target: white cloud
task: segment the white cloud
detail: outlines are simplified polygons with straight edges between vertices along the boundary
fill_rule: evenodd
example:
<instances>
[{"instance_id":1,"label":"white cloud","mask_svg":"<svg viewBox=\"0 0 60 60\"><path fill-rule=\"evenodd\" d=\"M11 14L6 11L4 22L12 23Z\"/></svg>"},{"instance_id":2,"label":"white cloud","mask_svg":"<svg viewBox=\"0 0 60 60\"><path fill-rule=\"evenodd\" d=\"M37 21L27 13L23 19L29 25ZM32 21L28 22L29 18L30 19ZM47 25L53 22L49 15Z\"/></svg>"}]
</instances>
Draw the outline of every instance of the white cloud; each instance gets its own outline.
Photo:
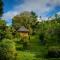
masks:
<instances>
[{"instance_id":1,"label":"white cloud","mask_svg":"<svg viewBox=\"0 0 60 60\"><path fill-rule=\"evenodd\" d=\"M43 1L45 0L25 0L25 2L24 3L20 5L15 7L14 9L16 9L21 12L22 11L29 11L33 10L34 11L38 14L41 14L45 11L49 10L48 9L45 5L46 5L46 3L48 0ZM38 13L38 12L39 12L40 13Z\"/></svg>"},{"instance_id":2,"label":"white cloud","mask_svg":"<svg viewBox=\"0 0 60 60\"><path fill-rule=\"evenodd\" d=\"M25 1L21 4L17 6L14 6L13 10L9 11L8 12L3 14L3 19L7 20L5 19L11 19L16 15L24 11L31 11L32 10L38 14L36 15L43 15L46 11L46 13L52 9L53 9L53 8L60 0L23 0ZM46 4L49 2L52 6L51 7L47 7ZM42 18L47 20L47 17L44 17Z\"/></svg>"},{"instance_id":3,"label":"white cloud","mask_svg":"<svg viewBox=\"0 0 60 60\"><path fill-rule=\"evenodd\" d=\"M37 20L38 22L42 22L42 21L38 16Z\"/></svg>"},{"instance_id":4,"label":"white cloud","mask_svg":"<svg viewBox=\"0 0 60 60\"><path fill-rule=\"evenodd\" d=\"M49 10L45 8L47 7L45 5L47 0L43 1L45 0L24 0L24 3L21 4L16 6L16 4L13 9L13 10L7 12L3 14L3 19L8 20L12 19L14 16L24 11L31 11L32 10L38 14L36 15L40 14L39 15L43 13L43 12Z\"/></svg>"},{"instance_id":5,"label":"white cloud","mask_svg":"<svg viewBox=\"0 0 60 60\"><path fill-rule=\"evenodd\" d=\"M16 14L17 16L17 12L15 11L9 11L6 13L4 13L2 18L5 19L10 19L8 18L12 19Z\"/></svg>"},{"instance_id":6,"label":"white cloud","mask_svg":"<svg viewBox=\"0 0 60 60\"><path fill-rule=\"evenodd\" d=\"M56 13L59 15L60 15L60 12Z\"/></svg>"}]
</instances>

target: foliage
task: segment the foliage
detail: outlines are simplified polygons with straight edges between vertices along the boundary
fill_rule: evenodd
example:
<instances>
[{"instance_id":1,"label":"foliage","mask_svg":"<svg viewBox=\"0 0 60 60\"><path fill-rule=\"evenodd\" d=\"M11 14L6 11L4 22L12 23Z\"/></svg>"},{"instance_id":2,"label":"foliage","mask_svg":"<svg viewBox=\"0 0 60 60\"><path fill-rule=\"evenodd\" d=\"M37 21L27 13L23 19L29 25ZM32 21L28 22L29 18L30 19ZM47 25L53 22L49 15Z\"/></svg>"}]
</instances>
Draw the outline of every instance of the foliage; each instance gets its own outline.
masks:
<instances>
[{"instance_id":1,"label":"foliage","mask_svg":"<svg viewBox=\"0 0 60 60\"><path fill-rule=\"evenodd\" d=\"M47 58L60 58L60 47L58 46L50 46L49 48L48 46L48 51Z\"/></svg>"},{"instance_id":2,"label":"foliage","mask_svg":"<svg viewBox=\"0 0 60 60\"><path fill-rule=\"evenodd\" d=\"M60 36L59 38L60 34L60 27L59 29L60 25L60 24L54 21L52 23L51 21L51 26L46 30L45 35L45 39L47 40L47 44L51 44L49 45L56 44L54 45L60 44ZM54 22L55 22L55 23L54 24Z\"/></svg>"},{"instance_id":3,"label":"foliage","mask_svg":"<svg viewBox=\"0 0 60 60\"><path fill-rule=\"evenodd\" d=\"M5 20L1 20L0 18L0 39L3 39L5 36L5 32L6 24Z\"/></svg>"},{"instance_id":4,"label":"foliage","mask_svg":"<svg viewBox=\"0 0 60 60\"><path fill-rule=\"evenodd\" d=\"M16 58L18 60L45 60L45 57L49 57L47 56L51 57L50 54L51 52L51 55L55 55L53 56L58 57L59 56L60 58L60 47L59 49L60 45L60 16L59 18L56 14L55 16L56 18L51 20L45 21L37 22L37 17L35 13L34 12L30 12L27 11L23 12L19 15L15 16L12 20L12 26L11 27L9 26L5 28L7 29L3 28L7 25L6 24L4 20L0 20L0 26L3 26L1 27L0 28L0 37L5 38L7 39L3 39L5 40L0 39L1 40L2 40L2 41L0 43L0 58L1 56L0 60L5 60L3 59L9 60L13 60L14 59L14 55L16 55L15 59ZM23 37L25 38L21 38L18 32L17 31L23 24L28 30L29 28L30 39ZM16 44L16 50L15 49L15 42ZM56 46L54 48L51 46ZM17 54L15 54L16 51L17 50ZM18 48L20 49L18 51L17 47ZM28 49L30 50L27 50Z\"/></svg>"},{"instance_id":5,"label":"foliage","mask_svg":"<svg viewBox=\"0 0 60 60\"><path fill-rule=\"evenodd\" d=\"M13 39L13 37L12 32L13 32L11 28L12 27L8 27L6 28L5 37L7 39Z\"/></svg>"},{"instance_id":6,"label":"foliage","mask_svg":"<svg viewBox=\"0 0 60 60\"><path fill-rule=\"evenodd\" d=\"M16 58L18 59L16 60L36 60L35 56L34 58L35 55L29 52L24 52L20 51L19 53L18 51L18 54Z\"/></svg>"},{"instance_id":7,"label":"foliage","mask_svg":"<svg viewBox=\"0 0 60 60\"><path fill-rule=\"evenodd\" d=\"M1 30L0 31L0 40L4 39L5 37L5 31Z\"/></svg>"},{"instance_id":8,"label":"foliage","mask_svg":"<svg viewBox=\"0 0 60 60\"><path fill-rule=\"evenodd\" d=\"M15 16L12 20L12 26L17 30L19 28L21 27L19 26L24 26L29 29L30 33L32 33L32 30L34 32L37 21L37 17L35 13L34 12L30 12L26 11L24 12L23 12L19 15Z\"/></svg>"},{"instance_id":9,"label":"foliage","mask_svg":"<svg viewBox=\"0 0 60 60\"><path fill-rule=\"evenodd\" d=\"M0 29L2 26L2 28L6 26L6 24L5 20L0 19Z\"/></svg>"},{"instance_id":10,"label":"foliage","mask_svg":"<svg viewBox=\"0 0 60 60\"><path fill-rule=\"evenodd\" d=\"M14 60L16 51L15 48L15 44L12 40L6 39L4 39L4 41L3 39L1 43L0 41L0 60Z\"/></svg>"},{"instance_id":11,"label":"foliage","mask_svg":"<svg viewBox=\"0 0 60 60\"><path fill-rule=\"evenodd\" d=\"M41 32L39 36L40 42L43 46L44 45L46 44L44 33L45 32Z\"/></svg>"},{"instance_id":12,"label":"foliage","mask_svg":"<svg viewBox=\"0 0 60 60\"><path fill-rule=\"evenodd\" d=\"M29 49L30 47L30 43L28 38L30 37L22 37L20 41L23 45L23 49Z\"/></svg>"},{"instance_id":13,"label":"foliage","mask_svg":"<svg viewBox=\"0 0 60 60\"><path fill-rule=\"evenodd\" d=\"M3 4L2 0L0 0L0 16L2 16L3 10Z\"/></svg>"}]
</instances>

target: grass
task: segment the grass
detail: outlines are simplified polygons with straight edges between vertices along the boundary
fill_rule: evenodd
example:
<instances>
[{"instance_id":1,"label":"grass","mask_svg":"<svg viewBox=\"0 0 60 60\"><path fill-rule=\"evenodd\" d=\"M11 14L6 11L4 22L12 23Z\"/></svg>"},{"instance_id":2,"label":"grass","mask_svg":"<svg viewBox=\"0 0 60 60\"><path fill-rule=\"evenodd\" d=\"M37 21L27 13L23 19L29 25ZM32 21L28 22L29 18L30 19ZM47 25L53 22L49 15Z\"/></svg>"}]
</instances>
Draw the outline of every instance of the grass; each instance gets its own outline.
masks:
<instances>
[{"instance_id":1,"label":"grass","mask_svg":"<svg viewBox=\"0 0 60 60\"><path fill-rule=\"evenodd\" d=\"M39 57L41 58L37 58L34 56L36 55L30 52L24 51L18 51L18 54L16 58L18 59L16 60L48 60L43 58Z\"/></svg>"},{"instance_id":2,"label":"grass","mask_svg":"<svg viewBox=\"0 0 60 60\"><path fill-rule=\"evenodd\" d=\"M36 59L35 56L35 54L30 53L32 52L22 51L18 51L17 54L18 52L17 57L17 59L20 60L31 60Z\"/></svg>"},{"instance_id":3,"label":"grass","mask_svg":"<svg viewBox=\"0 0 60 60\"><path fill-rule=\"evenodd\" d=\"M39 36L31 36L30 39L30 49L28 50L23 50L22 46L23 47L21 44L17 43L16 44L16 48L18 48L17 51L18 54L17 57L18 60L20 59L21 60L45 60L43 56L45 53L46 55L46 47L44 47L44 46L40 44L38 37ZM14 42L19 42L17 40ZM46 60L47 60L47 59L46 58Z\"/></svg>"},{"instance_id":4,"label":"grass","mask_svg":"<svg viewBox=\"0 0 60 60\"><path fill-rule=\"evenodd\" d=\"M35 52L39 52L45 49L47 47L45 46L44 48L44 45L41 45L39 40L38 37L39 36L32 36L30 40L31 50L29 51Z\"/></svg>"}]
</instances>

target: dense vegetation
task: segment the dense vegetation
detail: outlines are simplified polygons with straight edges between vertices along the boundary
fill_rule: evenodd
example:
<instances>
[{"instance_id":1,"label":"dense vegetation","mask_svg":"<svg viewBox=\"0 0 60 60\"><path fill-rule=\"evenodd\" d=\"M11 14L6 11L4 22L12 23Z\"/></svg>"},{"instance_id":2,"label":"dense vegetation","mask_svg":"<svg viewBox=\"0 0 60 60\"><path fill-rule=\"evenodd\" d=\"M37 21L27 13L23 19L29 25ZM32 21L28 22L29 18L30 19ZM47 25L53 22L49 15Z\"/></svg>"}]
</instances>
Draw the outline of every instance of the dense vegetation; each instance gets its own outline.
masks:
<instances>
[{"instance_id":1,"label":"dense vegetation","mask_svg":"<svg viewBox=\"0 0 60 60\"><path fill-rule=\"evenodd\" d=\"M56 14L54 19L49 20L45 21L46 20L40 21L42 22L37 21L37 16L34 12L30 12L27 11L23 12L19 15L15 16L12 20L12 25L10 26L6 26L6 24L5 20L0 19L0 60L49 60L47 59L52 60L60 60L60 16L56 16L58 15ZM29 31L29 35L28 38L22 38L18 32L17 31L21 26L25 26ZM0 15L2 15L2 5L1 5L1 9L0 8L1 12L0 10ZM3 4L2 3L1 1L0 4Z\"/></svg>"},{"instance_id":2,"label":"dense vegetation","mask_svg":"<svg viewBox=\"0 0 60 60\"><path fill-rule=\"evenodd\" d=\"M2 0L0 0L0 18L2 16L3 10L3 4Z\"/></svg>"}]
</instances>

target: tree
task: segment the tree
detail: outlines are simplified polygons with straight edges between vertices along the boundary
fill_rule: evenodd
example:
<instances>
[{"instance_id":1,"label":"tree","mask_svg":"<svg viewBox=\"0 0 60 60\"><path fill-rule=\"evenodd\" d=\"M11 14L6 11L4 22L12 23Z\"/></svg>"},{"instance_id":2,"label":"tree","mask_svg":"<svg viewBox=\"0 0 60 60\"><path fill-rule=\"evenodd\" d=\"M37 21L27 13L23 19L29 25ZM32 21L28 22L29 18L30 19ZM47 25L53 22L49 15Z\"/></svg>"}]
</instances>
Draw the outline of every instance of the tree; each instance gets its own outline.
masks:
<instances>
[{"instance_id":1,"label":"tree","mask_svg":"<svg viewBox=\"0 0 60 60\"><path fill-rule=\"evenodd\" d=\"M13 34L12 36L13 31L11 27L9 26L8 26L5 31L6 31L5 34L5 38L8 39L13 39Z\"/></svg>"},{"instance_id":2,"label":"tree","mask_svg":"<svg viewBox=\"0 0 60 60\"><path fill-rule=\"evenodd\" d=\"M1 20L1 17L3 13L3 4L2 0L0 0L0 38L1 40L4 36L2 35L4 35L4 31L6 24L4 20Z\"/></svg>"},{"instance_id":3,"label":"tree","mask_svg":"<svg viewBox=\"0 0 60 60\"><path fill-rule=\"evenodd\" d=\"M15 48L15 44L12 40L6 39L8 40L4 39L1 43L0 41L0 60L14 60L15 58L16 49Z\"/></svg>"},{"instance_id":4,"label":"tree","mask_svg":"<svg viewBox=\"0 0 60 60\"><path fill-rule=\"evenodd\" d=\"M0 20L0 39L3 39L5 35L5 31L6 25L5 20Z\"/></svg>"},{"instance_id":5,"label":"tree","mask_svg":"<svg viewBox=\"0 0 60 60\"><path fill-rule=\"evenodd\" d=\"M44 32L43 33L41 32L40 36L39 34L40 43L43 45L47 44L46 43L45 39Z\"/></svg>"},{"instance_id":6,"label":"tree","mask_svg":"<svg viewBox=\"0 0 60 60\"><path fill-rule=\"evenodd\" d=\"M56 45L60 43L60 36L59 38L60 34L60 27L59 29L60 25L59 20L56 20L57 22L56 24L54 19L53 21L52 19L50 22L49 20L47 24L47 21L45 22L43 28L45 32L45 40L47 40L47 44L49 45L53 45L51 44Z\"/></svg>"},{"instance_id":7,"label":"tree","mask_svg":"<svg viewBox=\"0 0 60 60\"><path fill-rule=\"evenodd\" d=\"M31 11L32 16L35 18L37 18L37 14L36 16L35 12Z\"/></svg>"},{"instance_id":8,"label":"tree","mask_svg":"<svg viewBox=\"0 0 60 60\"><path fill-rule=\"evenodd\" d=\"M4 28L2 27L6 26L6 24L5 20L0 19L0 26L3 26L0 28Z\"/></svg>"},{"instance_id":9,"label":"tree","mask_svg":"<svg viewBox=\"0 0 60 60\"><path fill-rule=\"evenodd\" d=\"M3 4L2 0L0 0L0 18L2 16L3 10Z\"/></svg>"},{"instance_id":10,"label":"tree","mask_svg":"<svg viewBox=\"0 0 60 60\"><path fill-rule=\"evenodd\" d=\"M55 14L55 19L59 18L58 17L58 14Z\"/></svg>"},{"instance_id":11,"label":"tree","mask_svg":"<svg viewBox=\"0 0 60 60\"><path fill-rule=\"evenodd\" d=\"M21 27L19 26L24 26L30 30L30 32L32 32L32 28L34 32L37 21L37 17L35 13L34 12L30 12L26 11L24 12L23 12L19 15L15 16L12 20L12 26L17 30L19 28Z\"/></svg>"}]
</instances>

